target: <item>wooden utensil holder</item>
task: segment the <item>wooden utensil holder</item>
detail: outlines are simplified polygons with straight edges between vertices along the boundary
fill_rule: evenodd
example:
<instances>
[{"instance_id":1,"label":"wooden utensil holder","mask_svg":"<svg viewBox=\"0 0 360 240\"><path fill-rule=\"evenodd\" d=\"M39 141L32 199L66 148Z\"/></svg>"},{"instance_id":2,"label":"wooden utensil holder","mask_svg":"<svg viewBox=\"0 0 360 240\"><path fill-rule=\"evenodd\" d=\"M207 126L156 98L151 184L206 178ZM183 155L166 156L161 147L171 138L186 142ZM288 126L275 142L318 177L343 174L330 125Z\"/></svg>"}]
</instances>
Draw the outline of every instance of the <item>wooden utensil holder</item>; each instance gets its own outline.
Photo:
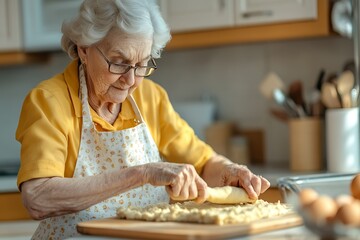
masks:
<instances>
[{"instance_id":1,"label":"wooden utensil holder","mask_svg":"<svg viewBox=\"0 0 360 240\"><path fill-rule=\"evenodd\" d=\"M319 118L297 118L289 120L289 129L290 151L290 170L297 172L314 172L318 171L323 170L323 121Z\"/></svg>"}]
</instances>

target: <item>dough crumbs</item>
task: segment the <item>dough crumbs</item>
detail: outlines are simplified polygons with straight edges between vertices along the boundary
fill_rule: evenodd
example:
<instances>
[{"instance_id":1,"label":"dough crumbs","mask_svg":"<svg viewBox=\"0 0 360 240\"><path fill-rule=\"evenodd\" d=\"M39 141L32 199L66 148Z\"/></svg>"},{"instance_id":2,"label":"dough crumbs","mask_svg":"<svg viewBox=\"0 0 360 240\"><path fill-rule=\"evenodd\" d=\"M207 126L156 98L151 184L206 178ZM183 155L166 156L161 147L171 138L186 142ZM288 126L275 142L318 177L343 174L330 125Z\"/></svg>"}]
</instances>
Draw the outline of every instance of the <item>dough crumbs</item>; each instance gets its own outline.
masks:
<instances>
[{"instance_id":1,"label":"dough crumbs","mask_svg":"<svg viewBox=\"0 0 360 240\"><path fill-rule=\"evenodd\" d=\"M215 204L207 202L202 204L198 204L192 201L170 204L164 203L148 206L143 208L139 207L122 207L117 210L117 216L122 219L151 221L162 222L170 221L175 222L188 222L208 224L216 224L220 225L240 223L249 223L261 219L268 218L290 214L295 212L287 205L279 202L275 203L270 203L263 200L258 200L254 203L230 205L225 205Z\"/></svg>"}]
</instances>

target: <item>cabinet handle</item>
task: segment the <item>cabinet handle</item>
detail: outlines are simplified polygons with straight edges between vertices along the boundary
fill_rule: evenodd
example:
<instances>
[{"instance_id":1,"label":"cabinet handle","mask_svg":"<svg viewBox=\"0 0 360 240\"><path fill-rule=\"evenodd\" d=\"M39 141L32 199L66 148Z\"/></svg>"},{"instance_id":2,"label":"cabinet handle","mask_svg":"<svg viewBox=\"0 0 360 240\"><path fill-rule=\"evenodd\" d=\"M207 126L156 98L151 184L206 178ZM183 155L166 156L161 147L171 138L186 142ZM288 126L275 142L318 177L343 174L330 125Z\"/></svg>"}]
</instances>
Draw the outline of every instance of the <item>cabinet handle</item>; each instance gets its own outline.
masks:
<instances>
[{"instance_id":1,"label":"cabinet handle","mask_svg":"<svg viewBox=\"0 0 360 240\"><path fill-rule=\"evenodd\" d=\"M246 12L241 14L242 17L245 18L251 18L255 17L268 16L268 17L273 15L273 12L270 10L263 10L265 11L260 11Z\"/></svg>"}]
</instances>

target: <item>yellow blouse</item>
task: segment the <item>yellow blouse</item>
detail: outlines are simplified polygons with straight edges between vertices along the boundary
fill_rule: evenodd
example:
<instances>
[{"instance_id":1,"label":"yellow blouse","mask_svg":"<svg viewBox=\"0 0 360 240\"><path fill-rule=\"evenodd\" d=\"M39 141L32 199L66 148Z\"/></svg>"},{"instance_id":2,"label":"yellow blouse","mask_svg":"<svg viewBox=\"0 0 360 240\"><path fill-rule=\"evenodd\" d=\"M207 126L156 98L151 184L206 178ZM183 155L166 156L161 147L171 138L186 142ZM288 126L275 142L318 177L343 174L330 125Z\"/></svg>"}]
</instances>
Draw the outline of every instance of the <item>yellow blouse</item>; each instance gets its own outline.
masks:
<instances>
[{"instance_id":1,"label":"yellow blouse","mask_svg":"<svg viewBox=\"0 0 360 240\"><path fill-rule=\"evenodd\" d=\"M69 64L63 73L59 74L48 80L42 82L29 93L24 101L16 133L16 138L21 144L21 165L19 170L17 182L18 186L22 183L30 179L55 176L62 177L72 177L75 169L80 143L80 136L82 125L82 118L81 103L79 97L78 61L75 60ZM193 164L199 173L208 159L212 156L213 152L211 147L197 138L193 130L188 125L174 110L164 89L150 80L144 79L138 88L133 92L133 96L157 146L162 156L170 162ZM127 99L122 106L122 110L114 124L109 124L97 115L95 111L91 111L94 124L99 131L112 131L124 129L135 126L135 114L129 101Z\"/></svg>"}]
</instances>

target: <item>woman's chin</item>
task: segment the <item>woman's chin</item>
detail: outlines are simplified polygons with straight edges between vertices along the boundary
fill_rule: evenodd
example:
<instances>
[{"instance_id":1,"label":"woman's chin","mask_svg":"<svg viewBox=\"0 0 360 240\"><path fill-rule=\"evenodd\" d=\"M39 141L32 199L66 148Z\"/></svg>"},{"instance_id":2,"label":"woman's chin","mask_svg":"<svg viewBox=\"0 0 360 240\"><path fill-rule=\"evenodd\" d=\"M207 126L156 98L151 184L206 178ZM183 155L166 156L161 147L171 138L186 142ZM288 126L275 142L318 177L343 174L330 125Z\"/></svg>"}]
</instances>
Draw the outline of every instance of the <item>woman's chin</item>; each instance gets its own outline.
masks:
<instances>
[{"instance_id":1,"label":"woman's chin","mask_svg":"<svg viewBox=\"0 0 360 240\"><path fill-rule=\"evenodd\" d=\"M112 102L115 103L119 104L124 102L126 99L128 95L119 95L117 96L116 96L112 98Z\"/></svg>"}]
</instances>

